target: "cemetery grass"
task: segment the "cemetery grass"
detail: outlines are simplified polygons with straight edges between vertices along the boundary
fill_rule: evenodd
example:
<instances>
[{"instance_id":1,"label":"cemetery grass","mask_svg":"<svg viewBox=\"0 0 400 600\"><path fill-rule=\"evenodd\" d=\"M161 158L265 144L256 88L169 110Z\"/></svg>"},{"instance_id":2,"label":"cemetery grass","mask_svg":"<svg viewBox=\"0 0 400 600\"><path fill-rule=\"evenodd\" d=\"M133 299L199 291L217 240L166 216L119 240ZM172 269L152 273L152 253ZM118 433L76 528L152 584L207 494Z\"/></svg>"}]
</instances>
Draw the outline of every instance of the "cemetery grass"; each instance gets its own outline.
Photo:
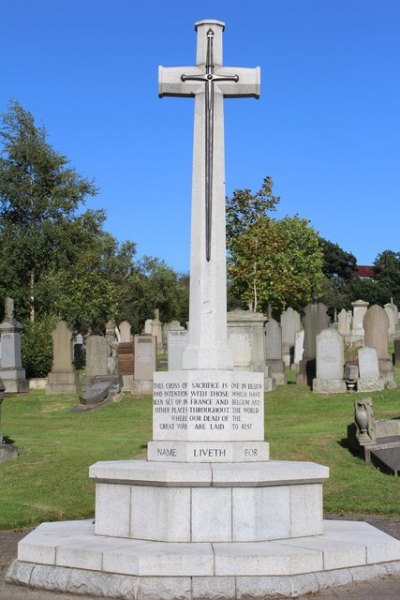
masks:
<instances>
[{"instance_id":1,"label":"cemetery grass","mask_svg":"<svg viewBox=\"0 0 400 600\"><path fill-rule=\"evenodd\" d=\"M46 395L40 391L32 391L27 395L6 399L2 406L2 432L8 441L14 441L20 452L19 458L0 464L0 529L29 527L44 521L90 518L94 516L95 485L88 477L89 466L97 461L141 458L145 458L147 441L151 439L152 423L152 403L150 397L135 399L127 395L119 402L109 404L101 408L81 413L71 412L78 402L77 395ZM356 394L324 395L313 394L307 387L294 385L295 375L289 372L290 383L265 396L265 433L270 445L271 459L315 461L330 467L330 478L324 485L324 514L349 516L371 514L391 516L399 514L400 479L382 473L351 454L346 446L347 426L353 419L353 404ZM373 397L375 418L400 418L399 392L395 390L369 394Z\"/></svg>"}]
</instances>

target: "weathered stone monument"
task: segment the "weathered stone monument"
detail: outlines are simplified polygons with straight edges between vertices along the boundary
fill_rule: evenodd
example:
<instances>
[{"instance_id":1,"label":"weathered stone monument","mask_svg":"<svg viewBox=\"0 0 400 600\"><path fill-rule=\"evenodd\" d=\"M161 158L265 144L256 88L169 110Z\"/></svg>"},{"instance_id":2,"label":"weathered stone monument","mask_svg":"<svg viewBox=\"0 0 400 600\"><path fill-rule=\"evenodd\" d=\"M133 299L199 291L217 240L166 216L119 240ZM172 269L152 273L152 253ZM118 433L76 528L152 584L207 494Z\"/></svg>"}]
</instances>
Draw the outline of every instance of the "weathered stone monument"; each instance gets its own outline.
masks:
<instances>
[{"instance_id":1,"label":"weathered stone monument","mask_svg":"<svg viewBox=\"0 0 400 600\"><path fill-rule=\"evenodd\" d=\"M51 394L72 393L77 392L79 387L78 376L73 363L73 333L65 321L59 321L52 333L53 345L53 359L52 368L48 376L48 380L46 388L46 394Z\"/></svg>"},{"instance_id":2,"label":"weathered stone monument","mask_svg":"<svg viewBox=\"0 0 400 600\"><path fill-rule=\"evenodd\" d=\"M313 392L320 393L346 393L346 384L344 380L344 346L342 337L334 328L322 330L316 337L316 377L313 381Z\"/></svg>"},{"instance_id":3,"label":"weathered stone monument","mask_svg":"<svg viewBox=\"0 0 400 600\"><path fill-rule=\"evenodd\" d=\"M363 323L365 334L365 346L375 348L377 354L380 374L383 379L385 387L390 389L394 389L398 386L395 381L392 361L389 357L388 349L389 339L389 327L390 323L386 312L380 305L372 305L366 312L364 316Z\"/></svg>"},{"instance_id":4,"label":"weathered stone monument","mask_svg":"<svg viewBox=\"0 0 400 600\"><path fill-rule=\"evenodd\" d=\"M182 368L182 364L183 354L188 344L188 331L183 328L175 329L169 327L168 335L167 339L168 359L168 371L181 370Z\"/></svg>"},{"instance_id":5,"label":"weathered stone monument","mask_svg":"<svg viewBox=\"0 0 400 600\"><path fill-rule=\"evenodd\" d=\"M379 366L376 348L367 347L363 347L358 350L359 378L357 381L357 389L359 392L380 391L384 389L384 380L379 371Z\"/></svg>"},{"instance_id":6,"label":"weathered stone monument","mask_svg":"<svg viewBox=\"0 0 400 600\"><path fill-rule=\"evenodd\" d=\"M265 332L265 352L266 364L269 370L269 372L276 385L281 385L286 384L287 380L285 372L285 364L282 357L282 334L281 325L270 315L264 328Z\"/></svg>"},{"instance_id":7,"label":"weathered stone monument","mask_svg":"<svg viewBox=\"0 0 400 600\"><path fill-rule=\"evenodd\" d=\"M9 568L8 581L29 581L30 585L122 598L186 599L245 598L261 599L276 593L309 592L333 583L332 572L343 583L369 576L374 563L400 560L400 542L364 523L322 520L322 486L329 469L311 462L268 461L268 443L264 441L263 410L263 373L234 371L232 356L227 344L225 276L223 96L258 96L260 70L222 67L222 22L204 20L196 24L198 38L196 67L160 68L160 94L195 96L195 111L189 344L183 356L183 370L154 373L153 418L153 439L148 446L148 460L104 461L91 466L90 475L96 483L96 517L94 521L43 524L19 543L18 560Z\"/></svg>"},{"instance_id":8,"label":"weathered stone monument","mask_svg":"<svg viewBox=\"0 0 400 600\"><path fill-rule=\"evenodd\" d=\"M343 308L338 315L338 333L343 336L347 340L351 333L351 316L347 310Z\"/></svg>"},{"instance_id":9,"label":"weathered stone monument","mask_svg":"<svg viewBox=\"0 0 400 600\"><path fill-rule=\"evenodd\" d=\"M288 307L281 315L280 320L282 331L282 359L284 360L285 366L290 367L294 362L294 352L296 333L301 330L301 322L299 313L291 307Z\"/></svg>"},{"instance_id":10,"label":"weathered stone monument","mask_svg":"<svg viewBox=\"0 0 400 600\"><path fill-rule=\"evenodd\" d=\"M155 336L147 335L134 335L134 375L132 395L151 394L153 389L153 376L156 369L157 359L157 339Z\"/></svg>"},{"instance_id":11,"label":"weathered stone monument","mask_svg":"<svg viewBox=\"0 0 400 600\"><path fill-rule=\"evenodd\" d=\"M239 309L235 309L227 312L227 325L228 345L232 353L234 370L264 372L264 391L267 392L274 390L274 383L269 374L269 370L265 360L265 337L264 326L266 318L262 313Z\"/></svg>"},{"instance_id":12,"label":"weathered stone monument","mask_svg":"<svg viewBox=\"0 0 400 600\"><path fill-rule=\"evenodd\" d=\"M353 311L350 340L353 343L357 343L364 344L364 333L363 321L364 317L369 305L369 303L361 299L358 300L352 303Z\"/></svg>"},{"instance_id":13,"label":"weathered stone monument","mask_svg":"<svg viewBox=\"0 0 400 600\"><path fill-rule=\"evenodd\" d=\"M155 315L152 321L152 335L156 338L156 342L157 352L163 352L164 349L163 344L163 339L162 324L159 317L159 309L155 309L154 314Z\"/></svg>"},{"instance_id":14,"label":"weathered stone monument","mask_svg":"<svg viewBox=\"0 0 400 600\"><path fill-rule=\"evenodd\" d=\"M304 310L303 322L304 328L304 351L303 356L299 364L299 370L297 376L297 383L312 386L313 379L316 377L316 336L324 329L328 328L329 324L329 317L327 313L327 306L322 303L313 303L307 305Z\"/></svg>"},{"instance_id":15,"label":"weathered stone monument","mask_svg":"<svg viewBox=\"0 0 400 600\"><path fill-rule=\"evenodd\" d=\"M21 349L21 338L22 326L14 317L14 302L12 298L6 297L4 304L4 319L0 326L1 355L0 356L0 377L4 385L6 394L13 393L24 393L29 391L29 384L26 378L25 370L22 366Z\"/></svg>"},{"instance_id":16,"label":"weathered stone monument","mask_svg":"<svg viewBox=\"0 0 400 600\"><path fill-rule=\"evenodd\" d=\"M5 438L3 438L2 431L1 410L4 399L5 388L0 378L0 464L18 456L18 449L16 445L12 443L7 443Z\"/></svg>"}]
</instances>

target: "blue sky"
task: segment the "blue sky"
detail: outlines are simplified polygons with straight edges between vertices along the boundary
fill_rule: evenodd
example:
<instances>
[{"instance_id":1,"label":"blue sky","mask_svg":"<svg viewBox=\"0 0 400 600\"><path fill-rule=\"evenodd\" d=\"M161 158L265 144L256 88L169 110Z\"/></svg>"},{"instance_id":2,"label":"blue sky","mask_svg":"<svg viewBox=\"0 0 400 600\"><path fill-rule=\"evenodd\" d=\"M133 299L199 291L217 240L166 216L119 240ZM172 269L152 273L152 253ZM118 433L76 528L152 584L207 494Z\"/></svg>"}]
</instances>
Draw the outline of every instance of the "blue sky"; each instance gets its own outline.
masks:
<instances>
[{"instance_id":1,"label":"blue sky","mask_svg":"<svg viewBox=\"0 0 400 600\"><path fill-rule=\"evenodd\" d=\"M225 21L224 62L227 66L261 66L261 99L233 99L225 101L226 191L229 196L237 187L258 190L265 175L274 178L274 192L282 198L276 217L296 214L308 219L320 235L356 255L359 264L371 264L383 249L399 251L400 169L400 0L387 0L168 0L0 0L2 26L0 40L0 112L6 111L10 98L16 98L48 130L50 144L67 156L79 173L95 180L100 194L87 202L86 208L104 208L107 213L106 229L120 240L136 241L138 258L145 254L161 258L180 272L189 269L193 100L185 98L157 98L157 66L194 65L196 39L193 23L208 18Z\"/></svg>"}]
</instances>

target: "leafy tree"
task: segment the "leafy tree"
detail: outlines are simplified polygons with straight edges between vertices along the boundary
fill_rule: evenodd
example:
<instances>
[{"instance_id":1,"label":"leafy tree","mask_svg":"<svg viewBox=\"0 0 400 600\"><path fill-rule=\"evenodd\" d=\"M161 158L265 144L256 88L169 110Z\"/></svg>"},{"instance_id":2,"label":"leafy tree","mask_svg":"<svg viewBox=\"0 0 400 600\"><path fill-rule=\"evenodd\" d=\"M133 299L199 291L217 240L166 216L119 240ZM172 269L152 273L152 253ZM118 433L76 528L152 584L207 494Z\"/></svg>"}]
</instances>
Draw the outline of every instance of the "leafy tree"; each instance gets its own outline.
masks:
<instances>
[{"instance_id":1,"label":"leafy tree","mask_svg":"<svg viewBox=\"0 0 400 600\"><path fill-rule=\"evenodd\" d=\"M396 304L400 304L400 252L396 252L389 250L385 250L377 256L374 265L376 275L375 278L376 282L380 289L381 295L381 303L383 304L389 302L392 296Z\"/></svg>"},{"instance_id":2,"label":"leafy tree","mask_svg":"<svg viewBox=\"0 0 400 600\"><path fill-rule=\"evenodd\" d=\"M235 190L231 198L227 198L226 203L226 233L228 250L234 254L235 243L245 232L263 216L267 216L269 211L275 211L280 201L279 197L272 194L273 181L271 177L265 177L261 188L256 194L252 194L250 189L239 190Z\"/></svg>"},{"instance_id":3,"label":"leafy tree","mask_svg":"<svg viewBox=\"0 0 400 600\"><path fill-rule=\"evenodd\" d=\"M322 257L319 249L317 236L306 220L296 216L277 221L262 217L236 242L235 260L230 263L230 275L242 301L253 311L261 310L266 312L269 304L279 310L289 305L297 309L312 299L313 292L319 285L321 278Z\"/></svg>"},{"instance_id":4,"label":"leafy tree","mask_svg":"<svg viewBox=\"0 0 400 600\"><path fill-rule=\"evenodd\" d=\"M321 280L322 255L317 234L306 219L301 219L298 215L278 220L268 217L268 211L276 208L279 198L272 194L272 178L266 178L261 190L253 196L249 190L239 190L234 193L232 200L228 201L227 226L227 244L230 255L228 264L229 280L228 306L232 307L234 297L254 311L261 310L266 312L269 303L277 310L289 305L298 308L310 300L313 292L318 287Z\"/></svg>"},{"instance_id":5,"label":"leafy tree","mask_svg":"<svg viewBox=\"0 0 400 600\"><path fill-rule=\"evenodd\" d=\"M322 270L325 276L329 279L338 279L348 281L352 279L356 266L357 261L354 255L345 251L337 244L323 238L319 237L319 241L323 254L323 263Z\"/></svg>"},{"instance_id":6,"label":"leafy tree","mask_svg":"<svg viewBox=\"0 0 400 600\"><path fill-rule=\"evenodd\" d=\"M75 170L68 166L68 159L54 151L47 141L46 129L36 126L32 114L25 110L16 100L10 104L8 112L2 115L0 126L0 139L2 143L0 162L0 266L4 275L0 289L0 295L8 294L16 298L16 311L21 319L30 314L32 321L35 316L35 300L36 288L51 256L54 252L55 237L49 232L57 230L56 226L73 219L76 210L88 195L94 195L96 191L93 183L77 174Z\"/></svg>"}]
</instances>

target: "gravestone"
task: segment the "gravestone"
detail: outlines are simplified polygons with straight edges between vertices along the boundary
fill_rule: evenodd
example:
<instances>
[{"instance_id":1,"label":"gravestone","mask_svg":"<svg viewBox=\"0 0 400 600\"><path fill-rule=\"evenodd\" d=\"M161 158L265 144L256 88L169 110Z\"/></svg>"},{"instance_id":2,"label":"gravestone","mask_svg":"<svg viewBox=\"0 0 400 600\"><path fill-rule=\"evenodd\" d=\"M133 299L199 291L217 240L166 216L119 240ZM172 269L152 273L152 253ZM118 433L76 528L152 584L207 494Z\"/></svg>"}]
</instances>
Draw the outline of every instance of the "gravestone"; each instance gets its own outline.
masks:
<instances>
[{"instance_id":1,"label":"gravestone","mask_svg":"<svg viewBox=\"0 0 400 600\"><path fill-rule=\"evenodd\" d=\"M128 343L132 342L131 330L131 326L129 322L125 320L126 321L122 321L119 325L120 334L121 336L120 343Z\"/></svg>"},{"instance_id":2,"label":"gravestone","mask_svg":"<svg viewBox=\"0 0 400 600\"><path fill-rule=\"evenodd\" d=\"M106 330L105 334L107 350L107 375L113 375L116 373L118 360L117 357L117 352L118 342L116 336L116 326L115 321L111 320L106 323Z\"/></svg>"},{"instance_id":3,"label":"gravestone","mask_svg":"<svg viewBox=\"0 0 400 600\"><path fill-rule=\"evenodd\" d=\"M108 354L107 341L105 337L101 335L89 335L86 339L86 358L85 381L84 387L85 389L94 383L94 380L99 377L106 377L108 374L108 368L107 364Z\"/></svg>"},{"instance_id":4,"label":"gravestone","mask_svg":"<svg viewBox=\"0 0 400 600\"><path fill-rule=\"evenodd\" d=\"M118 374L122 379L122 392L132 392L134 388L134 344L132 340L125 342L120 342L117 349L118 357Z\"/></svg>"},{"instance_id":5,"label":"gravestone","mask_svg":"<svg viewBox=\"0 0 400 600\"><path fill-rule=\"evenodd\" d=\"M153 325L153 321L152 319L148 319L145 321L143 333L146 335L152 335Z\"/></svg>"},{"instance_id":6,"label":"gravestone","mask_svg":"<svg viewBox=\"0 0 400 600\"><path fill-rule=\"evenodd\" d=\"M285 366L290 367L294 362L294 350L296 333L301 330L301 324L300 315L297 311L290 307L281 313L280 321L282 330L282 359L284 360Z\"/></svg>"},{"instance_id":7,"label":"gravestone","mask_svg":"<svg viewBox=\"0 0 400 600\"><path fill-rule=\"evenodd\" d=\"M299 364L303 357L304 351L304 330L301 330L297 332L296 331L295 338L294 357L293 364L295 368L298 368Z\"/></svg>"},{"instance_id":8,"label":"gravestone","mask_svg":"<svg viewBox=\"0 0 400 600\"><path fill-rule=\"evenodd\" d=\"M264 372L264 391L267 392L274 390L274 384L265 361L265 340L264 325L267 318L261 313L237 309L227 312L227 334L228 344L233 356L233 366L234 370L250 372Z\"/></svg>"},{"instance_id":9,"label":"gravestone","mask_svg":"<svg viewBox=\"0 0 400 600\"><path fill-rule=\"evenodd\" d=\"M375 391L382 391L384 388L384 381L380 374L377 353L375 348L363 347L358 350L359 378L357 382L357 389L360 392Z\"/></svg>"},{"instance_id":10,"label":"gravestone","mask_svg":"<svg viewBox=\"0 0 400 600\"><path fill-rule=\"evenodd\" d=\"M316 337L316 377L313 382L313 392L318 393L346 393L346 384L344 380L344 355L343 340L340 334L334 328L321 331Z\"/></svg>"},{"instance_id":11,"label":"gravestone","mask_svg":"<svg viewBox=\"0 0 400 600\"><path fill-rule=\"evenodd\" d=\"M12 393L25 393L29 391L29 384L26 378L25 370L22 365L21 350L21 338L22 326L14 317L14 302L12 298L7 297L4 302L4 319L0 326L0 342L1 346L0 363L0 377L5 388L6 395Z\"/></svg>"},{"instance_id":12,"label":"gravestone","mask_svg":"<svg viewBox=\"0 0 400 600\"><path fill-rule=\"evenodd\" d=\"M96 392L106 384L110 384L109 391L110 395L115 395L119 393L122 385L121 376L114 372L110 374L110 353L112 349L110 346L115 344L115 338L111 338L111 328L114 334L114 324L112 328L110 323L107 329L109 330L109 337L98 335L89 335L86 339L86 362L85 375L82 388L83 392L79 399L82 405L90 404L101 403L105 399ZM105 384L101 386L98 384Z\"/></svg>"},{"instance_id":13,"label":"gravestone","mask_svg":"<svg viewBox=\"0 0 400 600\"><path fill-rule=\"evenodd\" d=\"M1 410L4 397L5 388L0 378L0 464L5 462L8 460L18 457L18 450L17 446L13 443L8 443L4 437L3 439L2 431Z\"/></svg>"},{"instance_id":14,"label":"gravestone","mask_svg":"<svg viewBox=\"0 0 400 600\"><path fill-rule=\"evenodd\" d=\"M156 369L157 349L157 342L155 336L141 335L134 335L134 368L133 395L150 394L152 393L153 385L153 376Z\"/></svg>"},{"instance_id":15,"label":"gravestone","mask_svg":"<svg viewBox=\"0 0 400 600\"><path fill-rule=\"evenodd\" d=\"M390 339L394 339L394 338L399 332L399 311L397 307L392 301L387 304L385 304L384 308L389 320L389 335Z\"/></svg>"},{"instance_id":16,"label":"gravestone","mask_svg":"<svg viewBox=\"0 0 400 600\"><path fill-rule=\"evenodd\" d=\"M73 362L76 369L83 368L85 364L86 357L85 352L86 352L84 344L84 339L82 334L77 334L74 340L73 349Z\"/></svg>"},{"instance_id":17,"label":"gravestone","mask_svg":"<svg viewBox=\"0 0 400 600\"><path fill-rule=\"evenodd\" d=\"M153 320L152 321L152 332L151 332L154 337L156 337L157 351L158 352L160 353L164 351L163 342L162 326L161 322L159 318L159 308L154 311L155 316Z\"/></svg>"},{"instance_id":18,"label":"gravestone","mask_svg":"<svg viewBox=\"0 0 400 600\"><path fill-rule=\"evenodd\" d=\"M303 322L304 330L304 350L303 357L299 364L299 371L297 375L297 383L312 386L313 379L316 377L316 336L324 329L328 328L329 324L329 317L327 314L327 306L321 303L313 303L306 306L304 310Z\"/></svg>"},{"instance_id":19,"label":"gravestone","mask_svg":"<svg viewBox=\"0 0 400 600\"><path fill-rule=\"evenodd\" d=\"M364 343L364 333L363 321L364 317L369 305L369 303L360 299L352 303L353 309L352 325L351 330L350 341L353 343Z\"/></svg>"},{"instance_id":20,"label":"gravestone","mask_svg":"<svg viewBox=\"0 0 400 600\"><path fill-rule=\"evenodd\" d=\"M188 331L183 329L170 329L168 333L168 371L177 371L182 370L182 365L183 353L186 348L188 344Z\"/></svg>"},{"instance_id":21,"label":"gravestone","mask_svg":"<svg viewBox=\"0 0 400 600\"><path fill-rule=\"evenodd\" d=\"M46 394L74 393L78 391L79 385L78 376L73 363L73 334L66 321L59 321L52 333L53 347L53 359L52 368L48 376L47 385L45 390Z\"/></svg>"},{"instance_id":22,"label":"gravestone","mask_svg":"<svg viewBox=\"0 0 400 600\"><path fill-rule=\"evenodd\" d=\"M351 332L351 319L349 313L346 309L343 308L339 313L338 316L338 333L344 337L344 338L348 338L350 336Z\"/></svg>"},{"instance_id":23,"label":"gravestone","mask_svg":"<svg viewBox=\"0 0 400 600\"><path fill-rule=\"evenodd\" d=\"M324 521L322 517L322 482L329 476L327 467L302 461L269 461L263 426L263 373L234 371L232 357L227 345L226 318L225 190L224 186L223 97L257 95L259 90L259 69L224 68L222 58L222 33L224 24L218 21L202 21L196 24L198 39L196 67L159 68L160 95L194 96L195 106L189 344L183 356L184 370L155 374L153 401L153 438L148 447L148 460L101 461L90 467L89 475L96 483L96 521L43 524L19 543L19 558L7 573L7 580L42 584L58 591L83 591L87 594L144 599L252 598L257 600L286 591L300 593L314 592L335 582L352 579L351 567L355 566L358 579L369 577L373 563L382 562L380 573L400 566L400 543L364 523Z\"/></svg>"},{"instance_id":24,"label":"gravestone","mask_svg":"<svg viewBox=\"0 0 400 600\"><path fill-rule=\"evenodd\" d=\"M365 345L376 349L378 360L380 374L383 378L384 382L386 388L393 389L397 387L394 376L392 360L389 357L388 349L389 339L389 319L384 309L377 305L373 305L367 311L364 317L363 324L365 335Z\"/></svg>"},{"instance_id":25,"label":"gravestone","mask_svg":"<svg viewBox=\"0 0 400 600\"><path fill-rule=\"evenodd\" d=\"M269 368L269 372L276 385L282 385L287 383L287 380L285 372L285 365L282 356L282 332L280 324L270 316L264 328L265 332L265 350L266 364Z\"/></svg>"}]
</instances>

